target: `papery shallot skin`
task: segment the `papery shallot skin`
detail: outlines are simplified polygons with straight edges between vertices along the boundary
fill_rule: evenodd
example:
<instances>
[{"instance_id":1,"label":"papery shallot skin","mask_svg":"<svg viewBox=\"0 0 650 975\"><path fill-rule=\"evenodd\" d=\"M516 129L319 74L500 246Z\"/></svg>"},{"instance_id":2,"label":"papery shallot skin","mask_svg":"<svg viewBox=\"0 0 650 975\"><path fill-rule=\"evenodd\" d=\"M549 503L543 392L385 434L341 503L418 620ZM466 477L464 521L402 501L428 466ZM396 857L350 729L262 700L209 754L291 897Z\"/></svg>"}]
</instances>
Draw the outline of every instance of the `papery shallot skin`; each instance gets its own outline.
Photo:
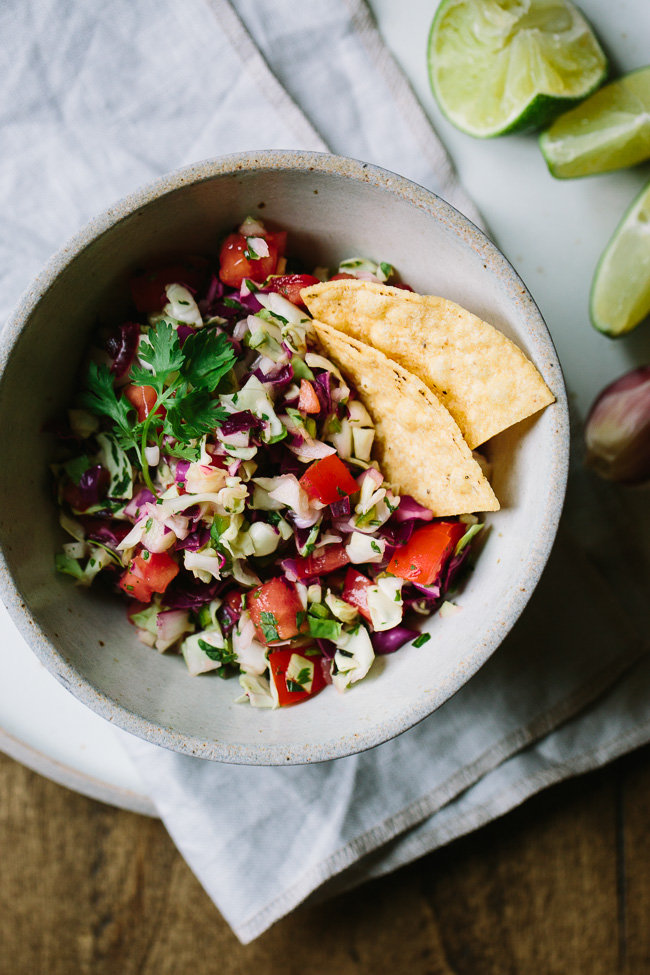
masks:
<instances>
[{"instance_id":1,"label":"papery shallot skin","mask_svg":"<svg viewBox=\"0 0 650 975\"><path fill-rule=\"evenodd\" d=\"M591 408L585 426L586 463L603 478L627 485L643 484L650 481L650 365L632 370L609 385L599 394Z\"/></svg>"}]
</instances>

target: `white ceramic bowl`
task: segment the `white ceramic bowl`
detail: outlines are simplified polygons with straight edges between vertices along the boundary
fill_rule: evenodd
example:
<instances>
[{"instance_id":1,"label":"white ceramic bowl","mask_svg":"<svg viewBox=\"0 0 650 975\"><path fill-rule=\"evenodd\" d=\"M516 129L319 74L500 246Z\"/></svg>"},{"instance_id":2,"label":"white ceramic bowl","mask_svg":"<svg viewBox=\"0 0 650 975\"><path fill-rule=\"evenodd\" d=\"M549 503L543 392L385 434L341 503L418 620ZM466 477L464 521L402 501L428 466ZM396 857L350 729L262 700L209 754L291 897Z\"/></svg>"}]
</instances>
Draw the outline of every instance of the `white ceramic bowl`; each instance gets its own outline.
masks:
<instances>
[{"instance_id":1,"label":"white ceramic bowl","mask_svg":"<svg viewBox=\"0 0 650 975\"><path fill-rule=\"evenodd\" d=\"M521 280L495 246L470 222L430 192L389 172L345 158L310 153L261 152L209 160L172 174L123 200L92 222L52 259L23 298L0 338L0 457L1 594L17 625L41 661L76 697L116 725L167 748L213 760L246 764L287 764L326 760L364 750L399 734L438 708L485 662L514 624L539 579L554 539L564 494L568 456L568 427L565 392L557 356L542 318ZM516 342L536 364L558 399L552 407L495 438L489 445L494 487L503 509L488 519L492 526L478 564L458 601L463 611L445 620L435 617L425 624L433 639L418 649L408 645L395 654L378 659L369 678L341 696L330 687L307 705L268 712L232 703L239 689L235 681L190 677L180 656L161 655L137 642L121 601L79 588L54 571L54 555L63 541L49 479L50 439L40 432L44 422L67 404L75 388L77 370L96 321L126 314L129 272L143 263L185 253L215 253L218 239L250 212L289 230L290 251L303 256L307 265L334 265L345 256L364 255L393 263L416 290L451 298L495 325Z\"/></svg>"}]
</instances>

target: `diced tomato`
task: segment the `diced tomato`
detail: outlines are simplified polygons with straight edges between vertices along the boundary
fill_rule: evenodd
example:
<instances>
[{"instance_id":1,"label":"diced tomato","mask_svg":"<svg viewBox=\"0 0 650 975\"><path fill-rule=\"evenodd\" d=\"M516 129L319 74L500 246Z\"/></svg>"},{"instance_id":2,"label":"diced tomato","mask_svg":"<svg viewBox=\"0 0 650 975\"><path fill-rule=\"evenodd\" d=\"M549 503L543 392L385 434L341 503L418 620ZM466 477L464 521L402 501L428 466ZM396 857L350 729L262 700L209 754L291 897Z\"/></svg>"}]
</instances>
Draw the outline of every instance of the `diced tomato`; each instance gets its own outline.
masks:
<instances>
[{"instance_id":1,"label":"diced tomato","mask_svg":"<svg viewBox=\"0 0 650 975\"><path fill-rule=\"evenodd\" d=\"M205 281L206 269L200 266L201 262L198 258L195 262L179 263L156 268L150 268L136 274L130 279L131 291L134 303L139 312L146 313L161 311L166 302L165 286L176 283L186 286L194 291L199 290Z\"/></svg>"},{"instance_id":2,"label":"diced tomato","mask_svg":"<svg viewBox=\"0 0 650 975\"><path fill-rule=\"evenodd\" d=\"M368 590L373 584L369 578L357 570L354 566L350 566L347 571L341 598L346 602L356 607L359 611L368 621L372 622L370 613L368 607Z\"/></svg>"},{"instance_id":3,"label":"diced tomato","mask_svg":"<svg viewBox=\"0 0 650 975\"><path fill-rule=\"evenodd\" d=\"M137 411L139 422L142 422L148 417L156 402L157 398L156 390L150 386L136 386L131 384L125 387L124 392L127 398ZM163 418L166 413L165 408L161 405L156 412Z\"/></svg>"},{"instance_id":4,"label":"diced tomato","mask_svg":"<svg viewBox=\"0 0 650 975\"><path fill-rule=\"evenodd\" d=\"M323 547L316 552L305 557L296 559L297 568L296 573L299 579L326 575L348 564L350 559L343 544L331 544Z\"/></svg>"},{"instance_id":5,"label":"diced tomato","mask_svg":"<svg viewBox=\"0 0 650 975\"><path fill-rule=\"evenodd\" d=\"M148 588L154 592L163 593L169 584L179 571L179 566L167 552L153 553L144 550L132 560L128 570L130 574L142 580Z\"/></svg>"},{"instance_id":6,"label":"diced tomato","mask_svg":"<svg viewBox=\"0 0 650 975\"><path fill-rule=\"evenodd\" d=\"M395 282L390 286L406 291L413 292L413 288L409 285L401 282Z\"/></svg>"},{"instance_id":7,"label":"diced tomato","mask_svg":"<svg viewBox=\"0 0 650 975\"><path fill-rule=\"evenodd\" d=\"M226 604L233 614L239 617L242 611L243 595L241 591L237 590L231 590L226 594L225 599Z\"/></svg>"},{"instance_id":8,"label":"diced tomato","mask_svg":"<svg viewBox=\"0 0 650 975\"><path fill-rule=\"evenodd\" d=\"M317 500L325 504L331 504L346 496L352 495L359 490L359 486L345 465L336 454L332 454L322 459L315 461L300 478L300 484L306 492L311 500Z\"/></svg>"},{"instance_id":9,"label":"diced tomato","mask_svg":"<svg viewBox=\"0 0 650 975\"><path fill-rule=\"evenodd\" d=\"M304 647L299 650L284 649L273 651L269 656L270 673L278 694L278 702L281 707L299 703L314 696L322 690L326 683L321 664L321 658L316 656L306 656L305 660L313 664L313 676L310 691L296 689L300 686L297 682L286 679L287 670L294 655L301 657L304 655Z\"/></svg>"},{"instance_id":10,"label":"diced tomato","mask_svg":"<svg viewBox=\"0 0 650 975\"><path fill-rule=\"evenodd\" d=\"M241 286L242 281L247 278L259 283L263 282L268 276L274 274L277 268L279 258L284 255L286 244L286 231L274 233L266 232L264 238L268 244L269 256L252 259L247 258L244 253L248 248L246 237L239 233L230 234L224 241L221 247L219 258L220 266L219 277L224 284L237 288Z\"/></svg>"},{"instance_id":11,"label":"diced tomato","mask_svg":"<svg viewBox=\"0 0 650 975\"><path fill-rule=\"evenodd\" d=\"M319 413L321 408L320 402L312 384L307 379L302 379L300 383L300 392L298 404L298 409L306 413L313 414Z\"/></svg>"},{"instance_id":12,"label":"diced tomato","mask_svg":"<svg viewBox=\"0 0 650 975\"><path fill-rule=\"evenodd\" d=\"M139 601L139 604L146 604L150 602L152 598L154 590L147 585L144 580L137 576L127 569L120 578L119 587L130 596Z\"/></svg>"},{"instance_id":13,"label":"diced tomato","mask_svg":"<svg viewBox=\"0 0 650 975\"><path fill-rule=\"evenodd\" d=\"M397 550L392 557L388 569L390 573L401 578L424 585L429 585L433 583L452 554L458 542L468 528L463 522L440 521L425 526L414 532L406 546Z\"/></svg>"},{"instance_id":14,"label":"diced tomato","mask_svg":"<svg viewBox=\"0 0 650 975\"><path fill-rule=\"evenodd\" d=\"M318 278L308 274L290 274L288 275L282 275L272 278L266 285L264 290L279 293L291 302L300 307L306 307L301 296L301 290L320 283Z\"/></svg>"},{"instance_id":15,"label":"diced tomato","mask_svg":"<svg viewBox=\"0 0 650 975\"><path fill-rule=\"evenodd\" d=\"M305 610L294 584L283 577L276 577L246 595L246 605L256 629L259 639L266 644L286 640L308 630Z\"/></svg>"},{"instance_id":16,"label":"diced tomato","mask_svg":"<svg viewBox=\"0 0 650 975\"><path fill-rule=\"evenodd\" d=\"M339 280L352 279L356 279L355 275L345 272L340 272L328 279L332 281Z\"/></svg>"}]
</instances>

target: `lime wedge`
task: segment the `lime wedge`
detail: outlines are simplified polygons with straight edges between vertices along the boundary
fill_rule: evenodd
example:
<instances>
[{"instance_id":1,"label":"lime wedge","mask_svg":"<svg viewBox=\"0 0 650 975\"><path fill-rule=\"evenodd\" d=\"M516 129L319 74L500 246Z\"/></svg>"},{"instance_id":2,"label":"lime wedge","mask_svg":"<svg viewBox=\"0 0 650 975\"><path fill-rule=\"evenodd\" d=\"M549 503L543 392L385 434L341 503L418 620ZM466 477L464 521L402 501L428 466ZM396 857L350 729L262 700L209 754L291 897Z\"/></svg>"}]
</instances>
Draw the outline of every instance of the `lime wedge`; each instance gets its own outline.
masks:
<instances>
[{"instance_id":1,"label":"lime wedge","mask_svg":"<svg viewBox=\"0 0 650 975\"><path fill-rule=\"evenodd\" d=\"M629 74L605 86L577 107L559 117L540 138L540 147L552 175L561 178L584 176L632 166L650 157L650 67L645 67Z\"/></svg>"},{"instance_id":2,"label":"lime wedge","mask_svg":"<svg viewBox=\"0 0 650 975\"><path fill-rule=\"evenodd\" d=\"M590 314L593 325L600 331L612 337L628 333L650 314L650 182L634 200L615 231L598 264L592 285L590 303Z\"/></svg>"},{"instance_id":3,"label":"lime wedge","mask_svg":"<svg viewBox=\"0 0 650 975\"><path fill-rule=\"evenodd\" d=\"M607 72L607 61L588 23L574 5L566 0L443 0L433 21L428 44L429 73L432 89L444 114L456 127L475 137L492 137L527 128L539 127L595 90L603 81Z\"/></svg>"}]
</instances>

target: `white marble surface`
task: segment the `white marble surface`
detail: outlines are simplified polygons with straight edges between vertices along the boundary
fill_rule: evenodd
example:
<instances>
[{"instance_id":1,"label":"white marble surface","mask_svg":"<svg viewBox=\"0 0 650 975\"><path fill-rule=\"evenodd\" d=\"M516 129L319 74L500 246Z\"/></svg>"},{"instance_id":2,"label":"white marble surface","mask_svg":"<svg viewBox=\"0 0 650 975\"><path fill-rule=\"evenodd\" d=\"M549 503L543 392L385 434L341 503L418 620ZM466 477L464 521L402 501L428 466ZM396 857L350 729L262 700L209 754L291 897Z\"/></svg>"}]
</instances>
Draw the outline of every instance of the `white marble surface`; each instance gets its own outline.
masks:
<instances>
[{"instance_id":1,"label":"white marble surface","mask_svg":"<svg viewBox=\"0 0 650 975\"><path fill-rule=\"evenodd\" d=\"M427 84L426 39L436 4L422 0L370 0L384 38L402 66L450 152L468 192L479 206L496 242L519 271L539 305L557 347L572 401L582 416L601 387L632 366L650 361L650 330L646 327L614 343L591 328L588 316L588 293L596 261L626 207L650 176L650 164L625 172L575 181L555 181L548 173L533 134L484 142L476 141L452 128L440 114ZM0 748L49 776L89 794L139 809L146 809L143 785L109 725L66 692L33 656L0 605ZM650 61L650 5L647 0L585 0L579 5L593 23L610 56L616 73L640 67ZM646 496L630 499L642 518ZM646 515L641 527L650 541L650 520Z\"/></svg>"}]
</instances>

